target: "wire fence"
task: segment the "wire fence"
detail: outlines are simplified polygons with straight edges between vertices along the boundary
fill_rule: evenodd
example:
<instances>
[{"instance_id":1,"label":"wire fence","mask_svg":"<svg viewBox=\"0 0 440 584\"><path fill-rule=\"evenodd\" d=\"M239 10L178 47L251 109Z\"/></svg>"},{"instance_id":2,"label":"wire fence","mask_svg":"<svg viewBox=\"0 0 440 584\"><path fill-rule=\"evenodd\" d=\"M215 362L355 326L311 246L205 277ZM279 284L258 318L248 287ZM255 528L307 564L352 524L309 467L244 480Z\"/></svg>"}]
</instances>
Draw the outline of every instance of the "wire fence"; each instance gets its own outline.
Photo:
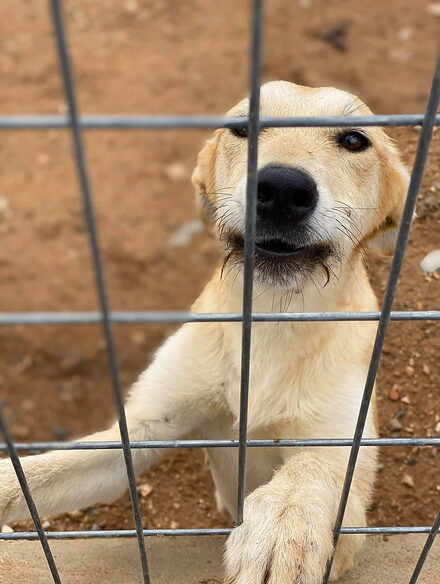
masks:
<instances>
[{"instance_id":1,"label":"wire fence","mask_svg":"<svg viewBox=\"0 0 440 584\"><path fill-rule=\"evenodd\" d=\"M425 115L382 115L340 117L260 118L259 111L263 16L263 0L252 0L250 62L250 102L248 118L228 118L209 116L79 115L63 17L61 0L49 0L50 9L68 112L67 116L51 115L26 115L0 116L0 129L69 129L87 226L100 312L25 313L0 313L0 325L101 324L105 339L114 400L118 416L121 440L117 442L54 442L14 443L0 404L0 431L4 437L0 450L9 454L37 532L0 533L0 540L40 540L54 583L60 584L61 580L48 540L87 538L137 537L143 584L150 583L145 536L177 536L228 535L232 529L143 529L132 458L132 449L147 448L238 448L238 483L237 524L242 523L245 491L246 452L248 448L273 447L350 447L350 453L334 530L334 550L341 534L395 534L424 533L429 535L408 584L415 584L440 527L440 510L432 526L402 527L342 527L345 512L360 447L377 446L440 446L440 437L392 438L363 439L362 437L389 321L440 320L440 311L391 311L417 197L426 163L434 126L440 125L440 117L437 113L440 94L440 59L438 55ZM197 314L181 311L110 312L82 133L86 129L139 129L243 127L244 123L248 125L248 163L244 260L244 288L242 313L226 314ZM299 313L252 313L253 257L255 239L258 141L259 130L264 127L350 127L355 126L422 126L405 206L381 312ZM203 322L242 322L242 345L239 440L171 440L130 442L121 387L116 347L113 338L112 327L114 323L159 323ZM247 427L251 335L253 322L356 321L378 321L378 327L353 439L319 439L247 440ZM95 449L123 449L135 526L135 530L110 530L45 532L26 480L18 455L19 451L74 450L90 450ZM328 564L323 584L328 583L333 557Z\"/></svg>"}]
</instances>

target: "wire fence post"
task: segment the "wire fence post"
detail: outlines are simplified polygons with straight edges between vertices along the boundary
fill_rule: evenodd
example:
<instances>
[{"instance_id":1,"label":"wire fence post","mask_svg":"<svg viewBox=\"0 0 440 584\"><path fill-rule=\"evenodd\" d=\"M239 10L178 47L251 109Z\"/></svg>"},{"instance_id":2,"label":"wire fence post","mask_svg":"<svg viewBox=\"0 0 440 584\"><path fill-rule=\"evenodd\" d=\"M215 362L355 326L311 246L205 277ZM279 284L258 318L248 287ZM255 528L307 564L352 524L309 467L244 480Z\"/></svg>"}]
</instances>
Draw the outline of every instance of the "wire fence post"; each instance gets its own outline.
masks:
<instances>
[{"instance_id":1,"label":"wire fence post","mask_svg":"<svg viewBox=\"0 0 440 584\"><path fill-rule=\"evenodd\" d=\"M47 536L44 530L29 488L24 471L19 458L10 432L3 413L2 403L0 400L0 431L4 437L10 459L13 466L33 522L50 571L55 584L61 584L61 580L57 569L53 555L48 542Z\"/></svg>"},{"instance_id":2,"label":"wire fence post","mask_svg":"<svg viewBox=\"0 0 440 584\"><path fill-rule=\"evenodd\" d=\"M421 572L428 555L440 528L440 510L435 519L431 530L426 541L409 582L409 584L416 584L419 576Z\"/></svg>"},{"instance_id":3,"label":"wire fence post","mask_svg":"<svg viewBox=\"0 0 440 584\"><path fill-rule=\"evenodd\" d=\"M126 468L133 515L135 524L141 565L144 584L150 584L148 564L143 533L143 527L132 456L129 439L129 435L120 380L116 346L114 342L109 314L108 300L103 269L91 190L87 169L84 145L82 141L81 130L78 121L78 113L74 82L67 46L66 35L63 20L61 0L50 0L50 4L58 54L65 95L67 99L73 150L88 232L97 291L104 334L114 397L118 414L118 420Z\"/></svg>"},{"instance_id":4,"label":"wire fence post","mask_svg":"<svg viewBox=\"0 0 440 584\"><path fill-rule=\"evenodd\" d=\"M338 511L334 529L334 552L328 563L323 584L328 582L349 496L363 433L376 378L395 294L406 248L410 228L416 205L417 197L426 163L433 132L436 114L440 97L440 53L434 68L433 78L417 149L406 200L397 238L395 252L393 258L377 331L355 430L353 444L351 448Z\"/></svg>"},{"instance_id":5,"label":"wire fence post","mask_svg":"<svg viewBox=\"0 0 440 584\"><path fill-rule=\"evenodd\" d=\"M263 0L253 0L251 41L250 54L250 87L248 133L248 149L245 228L244 247L243 305L242 340L240 393L239 426L238 475L237 512L236 523L241 525L243 518L246 475L246 449L248 410L252 317L252 305L256 219L257 180L258 164L258 141L260 126L259 120L260 114L260 87L262 39Z\"/></svg>"}]
</instances>

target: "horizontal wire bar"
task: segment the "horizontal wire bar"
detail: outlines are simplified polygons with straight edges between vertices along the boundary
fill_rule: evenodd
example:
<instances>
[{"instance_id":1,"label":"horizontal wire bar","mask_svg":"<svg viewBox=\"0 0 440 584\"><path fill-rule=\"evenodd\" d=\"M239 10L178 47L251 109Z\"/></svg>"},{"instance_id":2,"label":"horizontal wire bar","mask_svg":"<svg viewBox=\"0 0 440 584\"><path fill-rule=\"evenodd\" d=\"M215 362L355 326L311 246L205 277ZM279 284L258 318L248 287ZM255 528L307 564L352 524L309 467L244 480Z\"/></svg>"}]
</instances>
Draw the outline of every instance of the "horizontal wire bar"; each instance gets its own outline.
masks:
<instances>
[{"instance_id":1,"label":"horizontal wire bar","mask_svg":"<svg viewBox=\"0 0 440 584\"><path fill-rule=\"evenodd\" d=\"M154 323L217 322L242 322L242 313L193 313L185 311L113 311L108 314L111 322L125 324ZM0 313L0 326L20 325L85 324L95 324L103 322L101 313L90 311L81 311L77 312L22 312ZM282 313L252 313L253 322L303 322L314 321L318 322L327 321L379 321L381 312L336 312ZM440 310L430 311L392 311L389 319L395 321L428 320L440 320Z\"/></svg>"},{"instance_id":2,"label":"horizontal wire bar","mask_svg":"<svg viewBox=\"0 0 440 584\"><path fill-rule=\"evenodd\" d=\"M73 539L124 538L136 537L136 530L96 530L94 531L60 531L46 532L47 538L56 540ZM394 526L392 527L345 527L341 529L341 534L346 535L354 535L361 534L374 535L417 534L431 533L432 526ZM232 532L232 528L195 528L191 529L147 529L143 530L144 537L159 536L227 536ZM38 540L38 534L34 532L13 532L9 533L0 533L0 540Z\"/></svg>"},{"instance_id":3,"label":"horizontal wire bar","mask_svg":"<svg viewBox=\"0 0 440 584\"><path fill-rule=\"evenodd\" d=\"M97 115L86 115L79 117L78 122L81 129L148 129L208 128L234 128L246 126L248 122L248 117L229 117L206 115L160 115L101 114ZM421 126L424 119L424 114L393 115L347 116L261 117L261 128L276 127L314 127L393 126ZM50 129L69 128L69 116L52 114L46 115L0 115L0 129ZM440 125L440 115L436 115L435 125Z\"/></svg>"},{"instance_id":4,"label":"horizontal wire bar","mask_svg":"<svg viewBox=\"0 0 440 584\"><path fill-rule=\"evenodd\" d=\"M209 448L238 448L239 440L223 440L171 440L131 441L129 446L133 449L142 449L146 448L157 449ZM103 441L97 442L93 441L81 442L46 442L30 442L26 443L20 442L15 443L15 448L20 451L36 450L40 451L55 450L92 450L121 449L123 444L119 441ZM246 446L251 448L292 447L350 447L353 442L352 438L343 439L335 438L331 439L256 439L246 440ZM364 439L360 442L362 447L415 446L435 446L440 448L440 436L434 437L394 438L376 438ZM6 451L6 444L0 442L0 452Z\"/></svg>"}]
</instances>

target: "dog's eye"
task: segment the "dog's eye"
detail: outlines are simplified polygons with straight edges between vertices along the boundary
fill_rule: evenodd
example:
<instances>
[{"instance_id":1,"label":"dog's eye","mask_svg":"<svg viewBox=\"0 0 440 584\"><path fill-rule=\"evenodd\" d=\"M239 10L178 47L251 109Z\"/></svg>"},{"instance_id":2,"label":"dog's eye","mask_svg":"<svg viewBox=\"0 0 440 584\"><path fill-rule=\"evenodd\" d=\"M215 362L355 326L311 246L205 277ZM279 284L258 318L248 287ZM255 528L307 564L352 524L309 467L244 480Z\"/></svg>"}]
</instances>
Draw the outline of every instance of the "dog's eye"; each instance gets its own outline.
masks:
<instances>
[{"instance_id":1,"label":"dog's eye","mask_svg":"<svg viewBox=\"0 0 440 584\"><path fill-rule=\"evenodd\" d=\"M242 127L231 128L230 130L233 135L240 138L247 138L248 136L248 128L244 126Z\"/></svg>"},{"instance_id":2,"label":"dog's eye","mask_svg":"<svg viewBox=\"0 0 440 584\"><path fill-rule=\"evenodd\" d=\"M362 133L357 131L349 131L344 133L340 136L338 140L338 144L342 147L351 152L361 152L368 148L371 144L370 140Z\"/></svg>"}]
</instances>

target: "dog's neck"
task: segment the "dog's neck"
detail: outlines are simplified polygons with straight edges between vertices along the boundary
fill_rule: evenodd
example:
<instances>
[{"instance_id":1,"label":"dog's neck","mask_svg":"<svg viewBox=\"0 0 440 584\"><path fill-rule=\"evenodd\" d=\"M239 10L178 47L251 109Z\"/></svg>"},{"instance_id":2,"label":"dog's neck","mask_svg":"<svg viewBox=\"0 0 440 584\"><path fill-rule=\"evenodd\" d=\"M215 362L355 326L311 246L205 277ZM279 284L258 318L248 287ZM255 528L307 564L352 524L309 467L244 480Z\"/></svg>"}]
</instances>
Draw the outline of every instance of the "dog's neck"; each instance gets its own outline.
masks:
<instances>
[{"instance_id":1,"label":"dog's neck","mask_svg":"<svg viewBox=\"0 0 440 584\"><path fill-rule=\"evenodd\" d=\"M255 277L253 291L253 312L315 312L369 310L375 310L376 301L362 261L358 259L340 270L336 275L331 277L328 282L322 277L318 277L313 280L309 280L300 291L294 289L269 287L264 285ZM241 312L243 299L243 271L232 270L229 274L223 276L219 294L220 310L226 312Z\"/></svg>"}]
</instances>

